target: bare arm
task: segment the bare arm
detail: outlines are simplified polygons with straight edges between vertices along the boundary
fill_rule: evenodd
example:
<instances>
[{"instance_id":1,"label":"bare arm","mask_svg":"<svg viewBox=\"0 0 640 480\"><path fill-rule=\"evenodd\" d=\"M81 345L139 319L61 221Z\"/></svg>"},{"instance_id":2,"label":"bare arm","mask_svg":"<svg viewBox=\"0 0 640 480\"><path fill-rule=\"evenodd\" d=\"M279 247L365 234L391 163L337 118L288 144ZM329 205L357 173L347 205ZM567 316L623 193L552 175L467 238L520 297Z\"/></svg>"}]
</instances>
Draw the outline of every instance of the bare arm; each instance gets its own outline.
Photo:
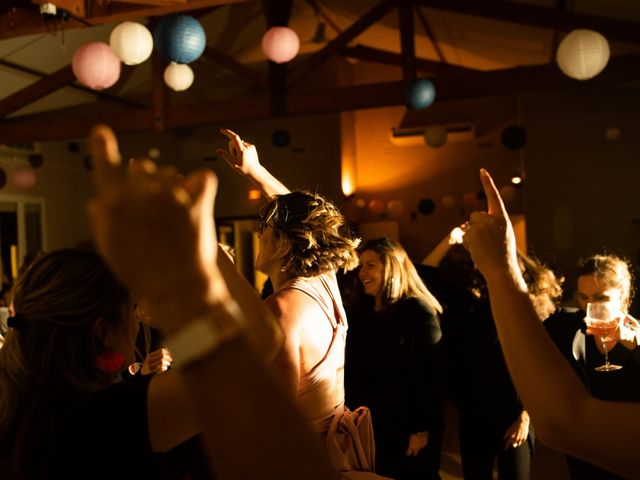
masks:
<instances>
[{"instance_id":1,"label":"bare arm","mask_svg":"<svg viewBox=\"0 0 640 480\"><path fill-rule=\"evenodd\" d=\"M293 402L279 386L243 332L243 315L233 315L223 307L230 298L225 278L216 264L217 253L213 215L213 206L216 190L216 179L210 171L195 172L182 181L166 170L158 169L146 162L134 162L128 176L119 170L120 156L116 139L110 129L101 125L93 130L90 143L96 167L97 198L90 204L90 214L97 246L117 275L140 297L149 301L151 318L160 323L169 335L195 319L208 321L224 335L221 343L201 358L176 371L184 388L176 388L174 407L165 418L185 415L180 409L191 410L205 439L206 452L219 478L224 480L257 479L330 479L336 476L319 444ZM173 435L166 429L158 438L156 428L165 428L153 417L170 405L162 395L171 395L166 387L159 396L156 390L162 383L177 379L167 373L153 379L149 391L149 432L154 446L179 439L193 423Z\"/></svg>"},{"instance_id":2,"label":"bare arm","mask_svg":"<svg viewBox=\"0 0 640 480\"><path fill-rule=\"evenodd\" d=\"M246 177L259 187L267 199L271 199L275 196L290 193L290 190L285 186L266 169L261 164L258 157L257 151L255 146L242 140L235 132L227 129L220 129L221 132L229 138L228 151L220 149L215 152L221 156L237 171Z\"/></svg>"},{"instance_id":3,"label":"bare arm","mask_svg":"<svg viewBox=\"0 0 640 480\"><path fill-rule=\"evenodd\" d=\"M486 171L481 170L481 178L488 202L488 212L473 212L464 240L476 264L487 281L492 309L504 355L514 384L542 439L555 448L595 463L620 474L635 477L640 476L640 466L635 457L635 445L640 439L640 406L621 402L608 402L597 400L589 395L546 333L534 310L517 263L514 233L506 211L492 179Z\"/></svg>"},{"instance_id":4,"label":"bare arm","mask_svg":"<svg viewBox=\"0 0 640 480\"><path fill-rule=\"evenodd\" d=\"M453 244L461 243L462 231L460 227L456 227L438 243L434 249L421 261L421 264L437 268Z\"/></svg>"},{"instance_id":5,"label":"bare arm","mask_svg":"<svg viewBox=\"0 0 640 480\"><path fill-rule=\"evenodd\" d=\"M278 322L284 333L284 341L279 352L275 357L273 366L276 371L276 375L282 379L285 389L289 394L292 399L297 399L301 366L300 351L300 326L301 311L300 312L294 296L284 292L268 297L266 302L269 307L276 317Z\"/></svg>"}]
</instances>

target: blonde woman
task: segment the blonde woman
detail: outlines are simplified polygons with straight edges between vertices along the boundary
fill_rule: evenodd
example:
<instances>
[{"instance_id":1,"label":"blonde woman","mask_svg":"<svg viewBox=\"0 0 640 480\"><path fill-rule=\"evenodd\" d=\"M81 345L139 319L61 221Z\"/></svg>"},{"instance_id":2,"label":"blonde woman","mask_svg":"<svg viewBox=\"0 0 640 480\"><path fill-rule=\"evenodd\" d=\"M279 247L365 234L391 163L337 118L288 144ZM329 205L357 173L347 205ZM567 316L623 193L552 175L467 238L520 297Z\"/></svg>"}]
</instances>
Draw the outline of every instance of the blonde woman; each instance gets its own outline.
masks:
<instances>
[{"instance_id":1,"label":"blonde woman","mask_svg":"<svg viewBox=\"0 0 640 480\"><path fill-rule=\"evenodd\" d=\"M438 362L437 352L441 334L438 317L442 310L439 303L422 282L406 252L397 242L384 238L367 241L360 249L360 263L359 278L364 292L370 299L370 309L364 309L357 323L351 322L349 359L354 359L354 364L348 365L350 377L358 379L359 400L371 408L376 442L376 468L379 473L397 479L438 479L443 424L441 397L437 379Z\"/></svg>"}]
</instances>

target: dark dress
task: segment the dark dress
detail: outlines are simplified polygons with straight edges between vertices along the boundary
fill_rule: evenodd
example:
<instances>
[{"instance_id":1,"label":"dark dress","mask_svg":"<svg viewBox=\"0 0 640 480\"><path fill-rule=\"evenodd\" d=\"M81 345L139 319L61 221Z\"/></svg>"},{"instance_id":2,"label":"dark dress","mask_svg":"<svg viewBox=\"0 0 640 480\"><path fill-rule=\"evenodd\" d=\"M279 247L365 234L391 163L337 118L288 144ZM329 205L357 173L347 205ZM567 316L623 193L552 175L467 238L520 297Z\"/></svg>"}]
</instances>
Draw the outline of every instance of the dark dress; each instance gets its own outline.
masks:
<instances>
[{"instance_id":1,"label":"dark dress","mask_svg":"<svg viewBox=\"0 0 640 480\"><path fill-rule=\"evenodd\" d=\"M349 330L347 338L346 385L347 403L350 408L365 404L371 409L376 446L376 473L400 480L407 479L439 479L439 470L443 428L442 398L437 380L438 356L437 347L441 334L436 313L422 301L412 297L399 301L382 311L374 312L372 302L360 308L357 314L352 307L349 312ZM428 445L415 457L406 457L410 433L428 432Z\"/></svg>"},{"instance_id":2,"label":"dark dress","mask_svg":"<svg viewBox=\"0 0 640 480\"><path fill-rule=\"evenodd\" d=\"M623 366L621 370L606 372L595 371L595 367L604 364L604 356L598 349L593 336L585 334L586 326L583 320L585 316L584 311L578 309L562 308L543 323L547 331L554 342L591 394L596 398L612 401L640 402L640 347L630 350L619 343L609 352L610 363ZM567 456L567 463L572 480L616 480L624 478L571 456Z\"/></svg>"},{"instance_id":3,"label":"dark dress","mask_svg":"<svg viewBox=\"0 0 640 480\"><path fill-rule=\"evenodd\" d=\"M168 461L167 454L157 454L152 451L148 430L147 413L147 393L151 376L138 376L127 381L111 386L89 395L78 393L60 395L58 400L50 400L47 410L33 418L33 424L39 428L32 429L26 453L27 457L28 475L20 476L8 474L7 478L83 480L144 479L176 480L183 478L185 472L178 470L175 462ZM0 458L6 459L12 439L4 438L0 444ZM53 432L53 442L48 432Z\"/></svg>"},{"instance_id":4,"label":"dark dress","mask_svg":"<svg viewBox=\"0 0 640 480\"><path fill-rule=\"evenodd\" d=\"M455 313L445 311L443 318L443 347L445 363L445 382L447 393L459 411L459 431L462 466L465 479L491 479L494 466L497 461L498 479L523 479L530 478L531 459L533 455L534 437L531 424L527 441L515 448L510 446L505 449L505 433L521 414L523 407L509 375L495 327L488 299L476 300L469 292L460 296L459 303L467 309L454 308Z\"/></svg>"},{"instance_id":5,"label":"dark dress","mask_svg":"<svg viewBox=\"0 0 640 480\"><path fill-rule=\"evenodd\" d=\"M534 431L530 424L528 440L518 447L505 449L504 433L522 412L523 407L510 378L498 338L487 297L480 299L471 290L472 286L482 287L485 281L475 272L471 259L442 262L438 268L416 264L420 276L443 305L442 326L442 382L448 397L459 412L459 435L464 479L491 479L494 466L496 462L500 480L511 479L523 480L529 478L534 447Z\"/></svg>"}]
</instances>

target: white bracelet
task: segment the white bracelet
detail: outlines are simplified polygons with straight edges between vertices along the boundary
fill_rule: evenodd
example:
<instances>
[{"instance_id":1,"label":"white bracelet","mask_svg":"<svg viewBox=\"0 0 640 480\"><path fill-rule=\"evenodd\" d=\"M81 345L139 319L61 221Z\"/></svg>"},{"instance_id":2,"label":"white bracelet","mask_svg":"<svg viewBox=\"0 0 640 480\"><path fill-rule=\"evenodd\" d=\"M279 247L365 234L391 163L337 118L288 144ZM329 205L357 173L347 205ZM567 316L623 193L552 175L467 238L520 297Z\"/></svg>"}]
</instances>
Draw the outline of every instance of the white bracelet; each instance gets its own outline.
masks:
<instances>
[{"instance_id":1,"label":"white bracelet","mask_svg":"<svg viewBox=\"0 0 640 480\"><path fill-rule=\"evenodd\" d=\"M165 339L165 346L171 353L173 358L172 365L177 368L182 368L215 352L222 344L238 335L244 322L243 314L238 304L230 298L218 306L226 316L231 317L231 323L227 318L224 323L230 323L226 326L221 326L213 320L211 314L201 316L196 318Z\"/></svg>"}]
</instances>

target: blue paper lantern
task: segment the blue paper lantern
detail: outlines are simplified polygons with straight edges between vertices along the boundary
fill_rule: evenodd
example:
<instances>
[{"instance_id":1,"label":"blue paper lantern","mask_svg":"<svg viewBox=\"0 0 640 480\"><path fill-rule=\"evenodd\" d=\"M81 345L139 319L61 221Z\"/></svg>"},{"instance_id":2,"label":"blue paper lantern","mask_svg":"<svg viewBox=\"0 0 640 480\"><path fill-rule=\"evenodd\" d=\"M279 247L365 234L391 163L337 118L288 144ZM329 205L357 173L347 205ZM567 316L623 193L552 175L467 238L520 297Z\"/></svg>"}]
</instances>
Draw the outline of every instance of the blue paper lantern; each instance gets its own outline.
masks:
<instances>
[{"instance_id":1,"label":"blue paper lantern","mask_svg":"<svg viewBox=\"0 0 640 480\"><path fill-rule=\"evenodd\" d=\"M511 150L517 150L523 147L527 142L528 135L526 129L521 126L517 125L510 125L504 129L501 136L502 144L507 148Z\"/></svg>"},{"instance_id":2,"label":"blue paper lantern","mask_svg":"<svg viewBox=\"0 0 640 480\"><path fill-rule=\"evenodd\" d=\"M410 84L405 93L405 100L408 107L414 109L423 109L429 107L434 102L436 95L435 87L431 81L423 78L414 79Z\"/></svg>"},{"instance_id":3,"label":"blue paper lantern","mask_svg":"<svg viewBox=\"0 0 640 480\"><path fill-rule=\"evenodd\" d=\"M153 33L154 43L159 53L168 60L180 64L188 64L198 59L202 54L206 46L206 35L202 26L196 19L190 16L179 14L174 14L163 17L156 26Z\"/></svg>"}]
</instances>

